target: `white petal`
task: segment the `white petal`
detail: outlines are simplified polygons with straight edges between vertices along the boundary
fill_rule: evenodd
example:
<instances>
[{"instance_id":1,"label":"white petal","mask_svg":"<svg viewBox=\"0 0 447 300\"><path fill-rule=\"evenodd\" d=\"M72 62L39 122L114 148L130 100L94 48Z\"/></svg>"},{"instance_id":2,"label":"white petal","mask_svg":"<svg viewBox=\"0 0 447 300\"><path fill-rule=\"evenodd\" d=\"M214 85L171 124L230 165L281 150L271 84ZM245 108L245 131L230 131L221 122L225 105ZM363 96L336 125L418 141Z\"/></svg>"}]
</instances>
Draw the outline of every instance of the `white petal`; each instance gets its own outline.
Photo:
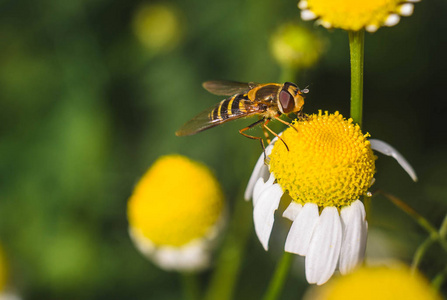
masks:
<instances>
[{"instance_id":1,"label":"white petal","mask_svg":"<svg viewBox=\"0 0 447 300\"><path fill-rule=\"evenodd\" d=\"M333 207L325 207L320 217L311 240L305 262L306 278L309 283L315 283L319 285L323 284L328 281L333 274L337 265L339 259L342 237L342 228L339 214L337 208Z\"/></svg>"},{"instance_id":2,"label":"white petal","mask_svg":"<svg viewBox=\"0 0 447 300\"><path fill-rule=\"evenodd\" d=\"M254 224L256 233L261 243L266 251L268 250L268 243L271 232L273 227L274 219L274 213L278 206L283 192L279 184L273 184L265 190L260 196L254 208L253 213Z\"/></svg>"},{"instance_id":3,"label":"white petal","mask_svg":"<svg viewBox=\"0 0 447 300\"><path fill-rule=\"evenodd\" d=\"M341 217L343 232L343 237L340 255L339 268L341 274L346 274L353 270L358 264L362 262L365 254L367 237L367 227L366 214L364 206L360 200L357 200L349 206L342 208L341 213Z\"/></svg>"},{"instance_id":4,"label":"white petal","mask_svg":"<svg viewBox=\"0 0 447 300\"><path fill-rule=\"evenodd\" d=\"M264 182L263 178L259 178L255 185L253 193L253 206L256 206L257 201L258 203L259 198L266 189L273 185L275 178L273 173L271 173L269 178L267 182L264 183Z\"/></svg>"},{"instance_id":5,"label":"white petal","mask_svg":"<svg viewBox=\"0 0 447 300\"><path fill-rule=\"evenodd\" d=\"M322 21L318 23L320 24L320 25L327 29L328 29L332 28L332 24L330 22L326 21Z\"/></svg>"},{"instance_id":6,"label":"white petal","mask_svg":"<svg viewBox=\"0 0 447 300\"><path fill-rule=\"evenodd\" d=\"M205 245L203 241L198 239L191 242L184 246L179 248L171 247L159 247L153 258L154 262L161 267L166 270L194 271L202 270L208 266L210 262L210 255L209 251L206 251Z\"/></svg>"},{"instance_id":7,"label":"white petal","mask_svg":"<svg viewBox=\"0 0 447 300\"><path fill-rule=\"evenodd\" d=\"M288 219L292 221L294 221L298 215L302 208L302 205L297 203L296 202L292 200L288 207L286 209L283 213L283 217Z\"/></svg>"},{"instance_id":8,"label":"white petal","mask_svg":"<svg viewBox=\"0 0 447 300\"><path fill-rule=\"evenodd\" d=\"M364 28L369 32L376 32L378 30L378 26L376 25L368 25Z\"/></svg>"},{"instance_id":9,"label":"white petal","mask_svg":"<svg viewBox=\"0 0 447 300\"><path fill-rule=\"evenodd\" d=\"M301 19L305 20L306 21L315 19L317 17L312 11L308 10L302 10L301 13Z\"/></svg>"},{"instance_id":10,"label":"white petal","mask_svg":"<svg viewBox=\"0 0 447 300\"><path fill-rule=\"evenodd\" d=\"M249 201L252 197L254 188L257 181L262 178L266 179L264 176L267 171L268 173L268 169L265 164L264 159L264 153L262 153L258 159L255 166L246 188L244 195L245 200Z\"/></svg>"},{"instance_id":11,"label":"white petal","mask_svg":"<svg viewBox=\"0 0 447 300\"><path fill-rule=\"evenodd\" d=\"M384 23L387 26L394 26L398 24L400 20L400 16L396 14L390 14L387 18Z\"/></svg>"},{"instance_id":12,"label":"white petal","mask_svg":"<svg viewBox=\"0 0 447 300\"><path fill-rule=\"evenodd\" d=\"M422 1L420 0L408 0L405 2L409 2L416 3Z\"/></svg>"},{"instance_id":13,"label":"white petal","mask_svg":"<svg viewBox=\"0 0 447 300\"><path fill-rule=\"evenodd\" d=\"M399 7L399 13L403 16L411 16L414 10L414 5L410 3L405 3Z\"/></svg>"},{"instance_id":14,"label":"white petal","mask_svg":"<svg viewBox=\"0 0 447 300\"><path fill-rule=\"evenodd\" d=\"M301 255L303 256L307 254L312 235L319 218L318 206L313 203L306 203L294 221L290 229L286 240L285 247L285 251Z\"/></svg>"},{"instance_id":15,"label":"white petal","mask_svg":"<svg viewBox=\"0 0 447 300\"><path fill-rule=\"evenodd\" d=\"M390 145L380 140L374 139L370 139L371 147L372 149L380 152L385 155L390 156L396 159L397 161L401 166L409 175L415 182L418 180L417 176L413 168L412 167L404 157L394 148Z\"/></svg>"},{"instance_id":16,"label":"white petal","mask_svg":"<svg viewBox=\"0 0 447 300\"><path fill-rule=\"evenodd\" d=\"M266 148L265 151L265 155L264 157L264 153L261 154L256 163L253 171L246 188L244 195L245 200L249 201L251 197L252 199L253 194L253 190L255 185L259 178L263 178L265 181L268 177L268 173L269 174L268 168L265 163L265 157L266 155L268 157L271 153L274 145L275 143L278 139L276 136Z\"/></svg>"},{"instance_id":17,"label":"white petal","mask_svg":"<svg viewBox=\"0 0 447 300\"><path fill-rule=\"evenodd\" d=\"M308 8L308 2L305 0L301 0L300 2L299 0L298 7L299 9L303 10Z\"/></svg>"}]
</instances>

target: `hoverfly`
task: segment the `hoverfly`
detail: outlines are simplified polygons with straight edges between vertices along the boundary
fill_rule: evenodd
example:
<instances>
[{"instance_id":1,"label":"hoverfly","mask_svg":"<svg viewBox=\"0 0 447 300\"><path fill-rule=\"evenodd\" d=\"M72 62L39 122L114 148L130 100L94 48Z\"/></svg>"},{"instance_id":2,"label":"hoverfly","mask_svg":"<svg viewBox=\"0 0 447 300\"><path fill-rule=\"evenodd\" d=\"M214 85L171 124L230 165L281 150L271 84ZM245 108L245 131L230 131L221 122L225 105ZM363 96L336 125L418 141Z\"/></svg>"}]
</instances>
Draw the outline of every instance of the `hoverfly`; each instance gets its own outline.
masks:
<instances>
[{"instance_id":1,"label":"hoverfly","mask_svg":"<svg viewBox=\"0 0 447 300\"><path fill-rule=\"evenodd\" d=\"M195 117L183 125L176 133L177 136L183 136L192 135L205 130L235 119L257 115L261 118L252 124L240 130L239 133L249 138L261 140L262 148L264 146L262 138L249 135L243 132L261 123L267 140L269 141L267 130L274 135L283 141L287 149L288 148L284 141L271 129L266 125L273 119L277 120L291 127L289 123L279 118L280 115L294 113L301 114L304 103L303 93L308 93L308 89L301 90L294 83L286 82L282 84L276 83L272 83L260 84L251 82L247 83L228 81L208 81L203 83L203 87L210 92L217 95L232 96L223 100L219 103L203 111Z\"/></svg>"}]
</instances>

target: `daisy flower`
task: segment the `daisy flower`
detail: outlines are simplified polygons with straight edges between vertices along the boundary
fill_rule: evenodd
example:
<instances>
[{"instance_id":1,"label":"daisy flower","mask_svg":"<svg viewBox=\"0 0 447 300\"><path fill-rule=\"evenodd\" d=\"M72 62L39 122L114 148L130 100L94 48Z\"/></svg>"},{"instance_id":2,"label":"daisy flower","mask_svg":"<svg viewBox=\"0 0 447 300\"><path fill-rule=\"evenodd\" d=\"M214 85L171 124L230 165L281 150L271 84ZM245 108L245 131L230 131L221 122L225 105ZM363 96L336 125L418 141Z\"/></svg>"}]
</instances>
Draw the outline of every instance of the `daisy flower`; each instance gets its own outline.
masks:
<instances>
[{"instance_id":1,"label":"daisy flower","mask_svg":"<svg viewBox=\"0 0 447 300\"><path fill-rule=\"evenodd\" d=\"M224 214L223 195L219 184L209 169L204 165L179 155L168 155L158 159L137 184L128 202L129 233L138 250L160 267L166 270L187 271L197 271L206 268L210 262L212 249L216 239L223 226Z\"/></svg>"},{"instance_id":2,"label":"daisy flower","mask_svg":"<svg viewBox=\"0 0 447 300\"><path fill-rule=\"evenodd\" d=\"M256 234L264 248L268 251L268 244L274 221L274 214L284 193L288 194L293 199L282 216L293 221L285 243L285 251L306 257L305 262L306 279L310 283L321 285L331 277L337 266L342 274L349 273L362 261L365 253L368 225L364 206L360 198L368 194L368 190L374 181L376 155L373 150L395 157L413 179L417 179L413 170L406 160L393 148L384 142L376 140L368 140L369 134L363 134L359 126L353 123L352 119L347 120L339 113L330 114L321 112L294 122L292 126L284 131L281 137L289 147L289 152L283 143L275 140L266 148L268 167L264 162L264 154L261 155L254 169L245 193L246 200L252 198L254 207L253 214Z\"/></svg>"},{"instance_id":3,"label":"daisy flower","mask_svg":"<svg viewBox=\"0 0 447 300\"><path fill-rule=\"evenodd\" d=\"M441 300L440 296L432 289L426 279L418 273L412 275L409 268L404 265L395 263L391 266L371 266L361 268L346 276L336 278L325 286L318 289L312 289L305 295L304 299L309 300L339 300L360 299L371 300L375 299L388 300L400 299L411 300Z\"/></svg>"},{"instance_id":4,"label":"daisy flower","mask_svg":"<svg viewBox=\"0 0 447 300\"><path fill-rule=\"evenodd\" d=\"M413 3L420 0L368 0L364 1L352 0L300 0L298 6L301 10L301 18L304 20L312 20L317 19L318 23L327 28L339 28L351 31L358 31L364 28L370 32L374 32L382 26L395 26L400 20L400 16L410 16L413 12L414 8Z\"/></svg>"}]
</instances>

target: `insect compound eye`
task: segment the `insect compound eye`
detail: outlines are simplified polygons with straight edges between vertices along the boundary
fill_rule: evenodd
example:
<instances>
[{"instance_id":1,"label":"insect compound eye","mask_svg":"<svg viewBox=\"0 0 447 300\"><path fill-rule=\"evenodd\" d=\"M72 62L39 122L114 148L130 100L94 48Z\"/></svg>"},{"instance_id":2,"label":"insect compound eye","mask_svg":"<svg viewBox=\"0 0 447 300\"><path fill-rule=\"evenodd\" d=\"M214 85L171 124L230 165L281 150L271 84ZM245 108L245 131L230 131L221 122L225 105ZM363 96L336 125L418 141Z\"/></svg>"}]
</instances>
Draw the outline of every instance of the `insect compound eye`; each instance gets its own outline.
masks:
<instances>
[{"instance_id":1,"label":"insect compound eye","mask_svg":"<svg viewBox=\"0 0 447 300\"><path fill-rule=\"evenodd\" d=\"M279 95L279 100L282 107L283 112L286 113L292 112L294 107L294 101L293 97L287 92L288 91L282 90Z\"/></svg>"}]
</instances>

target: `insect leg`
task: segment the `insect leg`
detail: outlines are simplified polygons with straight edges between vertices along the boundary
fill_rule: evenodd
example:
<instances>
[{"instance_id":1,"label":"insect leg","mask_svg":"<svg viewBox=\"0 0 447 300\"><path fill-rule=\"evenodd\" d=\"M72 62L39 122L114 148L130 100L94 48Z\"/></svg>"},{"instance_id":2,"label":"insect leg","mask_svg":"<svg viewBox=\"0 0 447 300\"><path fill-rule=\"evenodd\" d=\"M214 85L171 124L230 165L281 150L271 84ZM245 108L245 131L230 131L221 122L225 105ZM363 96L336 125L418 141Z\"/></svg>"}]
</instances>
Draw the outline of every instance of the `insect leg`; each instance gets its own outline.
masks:
<instances>
[{"instance_id":1,"label":"insect leg","mask_svg":"<svg viewBox=\"0 0 447 300\"><path fill-rule=\"evenodd\" d=\"M262 126L270 132L279 139L283 142L287 150L288 152L289 150L289 148L283 139L267 126L267 125L270 121L270 119L267 119Z\"/></svg>"},{"instance_id":2,"label":"insect leg","mask_svg":"<svg viewBox=\"0 0 447 300\"><path fill-rule=\"evenodd\" d=\"M279 118L278 116L273 117L275 118L275 120L279 121L284 124L288 126L298 132L298 130L293 126L292 125L292 124Z\"/></svg>"},{"instance_id":3,"label":"insect leg","mask_svg":"<svg viewBox=\"0 0 447 300\"><path fill-rule=\"evenodd\" d=\"M246 134L243 132L245 131L263 122L264 122L265 119L263 118L248 126L240 130L239 129L239 133L246 137L250 138L251 139L260 140L261 146L263 150L264 154L265 158L266 157L264 141L263 140L261 137L257 137Z\"/></svg>"}]
</instances>

